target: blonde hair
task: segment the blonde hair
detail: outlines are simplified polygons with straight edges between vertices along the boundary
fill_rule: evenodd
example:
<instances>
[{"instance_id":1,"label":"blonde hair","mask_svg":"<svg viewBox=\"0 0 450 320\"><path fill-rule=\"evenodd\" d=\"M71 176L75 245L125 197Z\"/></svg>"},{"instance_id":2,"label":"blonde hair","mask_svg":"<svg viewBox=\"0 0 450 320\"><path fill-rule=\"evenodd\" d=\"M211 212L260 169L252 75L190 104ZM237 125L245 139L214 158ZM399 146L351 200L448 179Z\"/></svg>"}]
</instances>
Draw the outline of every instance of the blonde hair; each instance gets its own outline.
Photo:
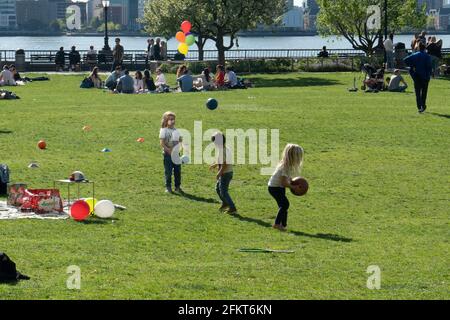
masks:
<instances>
[{"instance_id":1,"label":"blonde hair","mask_svg":"<svg viewBox=\"0 0 450 320\"><path fill-rule=\"evenodd\" d=\"M171 117L171 116L175 118L176 118L176 114L170 111L166 112L163 115L161 123L161 128L166 128L168 124L169 117Z\"/></svg>"},{"instance_id":2,"label":"blonde hair","mask_svg":"<svg viewBox=\"0 0 450 320\"><path fill-rule=\"evenodd\" d=\"M300 175L300 171L303 164L304 152L303 148L301 146L294 144L288 144L285 148L283 152L282 158L277 168L283 168L290 177L294 177Z\"/></svg>"}]
</instances>

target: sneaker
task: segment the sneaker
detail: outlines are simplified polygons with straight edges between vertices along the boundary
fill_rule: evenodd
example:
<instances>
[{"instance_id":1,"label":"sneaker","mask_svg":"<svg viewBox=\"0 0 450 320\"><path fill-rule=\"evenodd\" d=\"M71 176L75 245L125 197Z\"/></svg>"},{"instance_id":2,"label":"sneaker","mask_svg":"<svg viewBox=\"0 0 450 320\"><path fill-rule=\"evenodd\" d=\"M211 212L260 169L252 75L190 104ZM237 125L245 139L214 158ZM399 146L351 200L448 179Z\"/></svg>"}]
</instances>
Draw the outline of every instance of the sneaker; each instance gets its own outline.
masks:
<instances>
[{"instance_id":1,"label":"sneaker","mask_svg":"<svg viewBox=\"0 0 450 320\"><path fill-rule=\"evenodd\" d=\"M181 194L185 193L184 192L181 188L182 187L177 187L176 189L175 187L175 192Z\"/></svg>"},{"instance_id":2,"label":"sneaker","mask_svg":"<svg viewBox=\"0 0 450 320\"><path fill-rule=\"evenodd\" d=\"M273 228L283 232L286 232L287 230L287 228L281 225L275 224L274 223Z\"/></svg>"},{"instance_id":3,"label":"sneaker","mask_svg":"<svg viewBox=\"0 0 450 320\"><path fill-rule=\"evenodd\" d=\"M169 194L173 194L173 192L171 188L167 188L165 191L165 193Z\"/></svg>"},{"instance_id":4,"label":"sneaker","mask_svg":"<svg viewBox=\"0 0 450 320\"><path fill-rule=\"evenodd\" d=\"M220 212L224 212L228 210L226 209L229 209L228 205L223 204L219 209Z\"/></svg>"},{"instance_id":5,"label":"sneaker","mask_svg":"<svg viewBox=\"0 0 450 320\"><path fill-rule=\"evenodd\" d=\"M418 112L421 114L424 113L425 109L424 108L420 108Z\"/></svg>"},{"instance_id":6,"label":"sneaker","mask_svg":"<svg viewBox=\"0 0 450 320\"><path fill-rule=\"evenodd\" d=\"M237 209L235 208L230 209L232 208L229 209L225 211L227 214L232 214L230 215L237 214Z\"/></svg>"}]
</instances>

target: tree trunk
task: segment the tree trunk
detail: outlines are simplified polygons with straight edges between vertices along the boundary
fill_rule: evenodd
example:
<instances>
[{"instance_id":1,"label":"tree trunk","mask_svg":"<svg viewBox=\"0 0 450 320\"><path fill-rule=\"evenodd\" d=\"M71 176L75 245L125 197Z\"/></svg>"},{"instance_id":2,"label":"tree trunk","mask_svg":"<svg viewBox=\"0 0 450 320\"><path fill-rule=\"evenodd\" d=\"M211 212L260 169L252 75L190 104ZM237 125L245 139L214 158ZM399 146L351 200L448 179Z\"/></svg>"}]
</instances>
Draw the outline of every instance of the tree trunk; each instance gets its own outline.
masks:
<instances>
[{"instance_id":1,"label":"tree trunk","mask_svg":"<svg viewBox=\"0 0 450 320\"><path fill-rule=\"evenodd\" d=\"M224 39L222 35L217 35L216 47L218 52L218 62L219 64L224 66L225 64L225 54Z\"/></svg>"},{"instance_id":2,"label":"tree trunk","mask_svg":"<svg viewBox=\"0 0 450 320\"><path fill-rule=\"evenodd\" d=\"M204 59L204 40L202 36L200 34L198 37L197 48L198 46L198 59L199 61L203 61Z\"/></svg>"}]
</instances>

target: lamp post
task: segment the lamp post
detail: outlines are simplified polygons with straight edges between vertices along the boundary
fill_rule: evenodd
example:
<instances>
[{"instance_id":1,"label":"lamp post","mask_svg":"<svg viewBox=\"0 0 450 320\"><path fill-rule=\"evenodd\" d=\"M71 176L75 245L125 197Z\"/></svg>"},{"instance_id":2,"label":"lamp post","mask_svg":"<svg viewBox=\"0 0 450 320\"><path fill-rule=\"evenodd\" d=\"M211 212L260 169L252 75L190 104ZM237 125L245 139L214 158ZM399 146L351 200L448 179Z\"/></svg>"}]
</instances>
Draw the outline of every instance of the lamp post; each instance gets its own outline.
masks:
<instances>
[{"instance_id":1,"label":"lamp post","mask_svg":"<svg viewBox=\"0 0 450 320\"><path fill-rule=\"evenodd\" d=\"M104 13L105 31L104 44L103 51L111 51L111 49L109 46L108 42L109 38L108 37L108 9L110 5L110 1L108 0L103 0L102 3L104 9Z\"/></svg>"}]
</instances>

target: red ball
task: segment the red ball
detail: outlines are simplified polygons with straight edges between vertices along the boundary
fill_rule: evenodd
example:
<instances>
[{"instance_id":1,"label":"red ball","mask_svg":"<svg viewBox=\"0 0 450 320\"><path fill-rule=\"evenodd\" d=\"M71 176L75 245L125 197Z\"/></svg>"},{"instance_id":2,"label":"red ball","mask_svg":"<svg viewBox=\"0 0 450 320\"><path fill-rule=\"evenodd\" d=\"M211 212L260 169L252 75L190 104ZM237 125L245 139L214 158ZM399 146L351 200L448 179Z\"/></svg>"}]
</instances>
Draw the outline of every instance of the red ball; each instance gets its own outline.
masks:
<instances>
[{"instance_id":1,"label":"red ball","mask_svg":"<svg viewBox=\"0 0 450 320\"><path fill-rule=\"evenodd\" d=\"M44 150L42 149L46 149L47 145L45 141L44 140L40 140L38 143L38 145L39 149Z\"/></svg>"},{"instance_id":2,"label":"red ball","mask_svg":"<svg viewBox=\"0 0 450 320\"><path fill-rule=\"evenodd\" d=\"M297 196L301 196L305 195L308 191L309 187L307 180L301 177L298 177L293 179L291 185L292 185L291 190L292 193Z\"/></svg>"},{"instance_id":3,"label":"red ball","mask_svg":"<svg viewBox=\"0 0 450 320\"><path fill-rule=\"evenodd\" d=\"M89 216L90 212L90 208L88 203L82 200L79 200L72 204L72 205L70 209L70 214L74 220L78 221L82 221L86 219Z\"/></svg>"}]
</instances>

